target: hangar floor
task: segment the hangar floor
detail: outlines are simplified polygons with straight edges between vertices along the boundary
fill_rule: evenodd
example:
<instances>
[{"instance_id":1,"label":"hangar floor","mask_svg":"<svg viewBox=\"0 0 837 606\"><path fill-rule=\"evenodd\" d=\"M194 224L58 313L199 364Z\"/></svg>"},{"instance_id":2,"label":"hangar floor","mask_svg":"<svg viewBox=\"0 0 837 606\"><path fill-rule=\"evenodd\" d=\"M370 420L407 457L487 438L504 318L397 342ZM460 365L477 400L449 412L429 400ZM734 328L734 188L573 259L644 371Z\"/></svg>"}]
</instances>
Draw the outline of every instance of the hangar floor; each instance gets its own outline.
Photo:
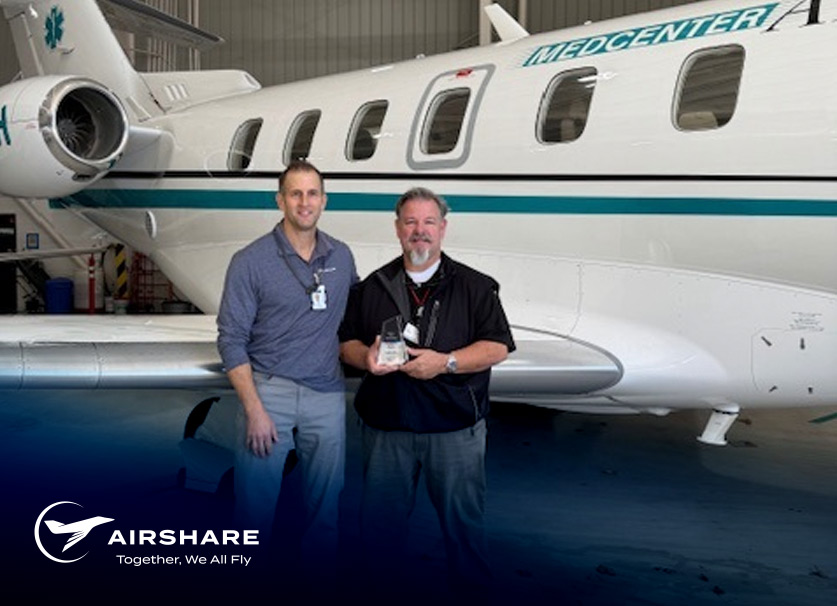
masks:
<instances>
[{"instance_id":1,"label":"hangar floor","mask_svg":"<svg viewBox=\"0 0 837 606\"><path fill-rule=\"evenodd\" d=\"M496 405L489 421L487 530L497 587L492 595L500 602L595 605L634 604L830 605L837 604L837 422L810 423L832 411L806 409L745 413L730 431L731 444L723 449L696 443L706 414L682 412L665 418L586 416L518 406ZM89 539L90 555L78 563L61 565L46 560L33 541L33 526L41 510L53 503L69 500L84 507L84 516L104 515L119 518L120 528L230 528L230 496L190 492L178 486L177 473L183 462L178 447L187 414L205 395L192 392L82 392L0 393L0 456L2 460L3 578L0 595L2 603L82 596L87 603L220 602L226 595L249 599L273 596L281 604L284 588L258 569L232 565L179 568L117 564L113 548ZM423 492L412 520L411 555L418 583L390 603L444 601L444 551L434 512ZM341 546L349 562L358 538L356 519L360 496L359 429L350 407L346 488L341 506ZM294 475L290 475L281 510L293 516ZM164 555L174 555L185 548L167 547ZM346 591L348 601L361 598Z\"/></svg>"}]
</instances>

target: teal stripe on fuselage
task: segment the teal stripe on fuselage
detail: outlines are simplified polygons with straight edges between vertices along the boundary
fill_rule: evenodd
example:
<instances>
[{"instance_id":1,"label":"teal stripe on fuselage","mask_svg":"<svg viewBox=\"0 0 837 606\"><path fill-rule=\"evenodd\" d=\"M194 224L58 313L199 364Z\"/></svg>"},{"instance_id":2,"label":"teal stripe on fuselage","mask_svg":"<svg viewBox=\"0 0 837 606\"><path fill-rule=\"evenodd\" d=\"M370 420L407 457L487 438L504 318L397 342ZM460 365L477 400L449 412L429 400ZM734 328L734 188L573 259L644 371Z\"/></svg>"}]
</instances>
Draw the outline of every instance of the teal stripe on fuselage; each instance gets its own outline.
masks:
<instances>
[{"instance_id":1,"label":"teal stripe on fuselage","mask_svg":"<svg viewBox=\"0 0 837 606\"><path fill-rule=\"evenodd\" d=\"M734 198L696 198L674 197L652 198L560 196L512 196L451 194L444 196L454 211L470 213L577 214L664 214L689 215L790 216L837 216L837 200L773 200ZM216 210L270 210L276 208L275 193L267 191L172 190L94 190L85 191L69 198L50 201L56 206L70 205L94 208L191 209ZM399 194L330 192L328 196L329 211L392 211Z\"/></svg>"}]
</instances>

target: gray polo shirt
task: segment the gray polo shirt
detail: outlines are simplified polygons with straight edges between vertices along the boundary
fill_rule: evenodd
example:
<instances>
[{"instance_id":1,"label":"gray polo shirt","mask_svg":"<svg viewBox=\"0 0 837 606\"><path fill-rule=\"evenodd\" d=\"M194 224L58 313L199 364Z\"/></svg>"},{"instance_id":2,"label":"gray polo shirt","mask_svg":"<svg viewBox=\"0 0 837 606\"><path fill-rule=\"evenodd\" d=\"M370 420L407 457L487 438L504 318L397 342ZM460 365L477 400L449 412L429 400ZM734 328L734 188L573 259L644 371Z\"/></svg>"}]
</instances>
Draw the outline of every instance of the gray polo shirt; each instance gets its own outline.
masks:
<instances>
[{"instance_id":1,"label":"gray polo shirt","mask_svg":"<svg viewBox=\"0 0 837 606\"><path fill-rule=\"evenodd\" d=\"M338 356L339 345L337 332L344 312L350 286L358 280L352 253L345 244L318 230L316 246L310 261L306 262L295 252L286 237L280 223L269 233L261 237L234 255L227 270L225 285L217 321L219 332L217 344L225 368L230 369L249 362L254 371L286 378L321 392L341 391L345 388ZM313 310L309 289L315 284L315 272L326 288L327 309Z\"/></svg>"}]
</instances>

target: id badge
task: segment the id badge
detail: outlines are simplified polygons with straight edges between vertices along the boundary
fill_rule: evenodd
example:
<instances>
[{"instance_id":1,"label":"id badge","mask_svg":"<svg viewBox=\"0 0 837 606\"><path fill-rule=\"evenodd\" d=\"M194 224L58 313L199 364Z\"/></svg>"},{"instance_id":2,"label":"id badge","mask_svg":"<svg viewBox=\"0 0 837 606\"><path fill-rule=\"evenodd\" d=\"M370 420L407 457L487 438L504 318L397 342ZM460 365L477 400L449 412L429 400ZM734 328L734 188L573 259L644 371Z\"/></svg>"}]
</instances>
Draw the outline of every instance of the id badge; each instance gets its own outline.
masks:
<instances>
[{"instance_id":1,"label":"id badge","mask_svg":"<svg viewBox=\"0 0 837 606\"><path fill-rule=\"evenodd\" d=\"M418 344L420 343L419 336L419 330L415 325L410 322L406 324L403 331L403 335L404 339L413 343Z\"/></svg>"},{"instance_id":2,"label":"id badge","mask_svg":"<svg viewBox=\"0 0 837 606\"><path fill-rule=\"evenodd\" d=\"M324 284L320 284L311 294L311 306L312 310L327 310L327 296Z\"/></svg>"}]
</instances>

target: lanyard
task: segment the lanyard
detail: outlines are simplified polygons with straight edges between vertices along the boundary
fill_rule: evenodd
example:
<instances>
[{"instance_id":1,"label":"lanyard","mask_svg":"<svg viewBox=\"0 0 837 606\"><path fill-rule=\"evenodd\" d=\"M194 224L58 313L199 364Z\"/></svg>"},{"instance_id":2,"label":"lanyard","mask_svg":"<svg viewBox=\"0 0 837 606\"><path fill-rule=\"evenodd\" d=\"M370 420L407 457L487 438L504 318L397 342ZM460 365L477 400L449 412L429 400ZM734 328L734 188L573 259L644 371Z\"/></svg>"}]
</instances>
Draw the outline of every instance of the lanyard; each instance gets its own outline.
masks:
<instances>
[{"instance_id":1,"label":"lanyard","mask_svg":"<svg viewBox=\"0 0 837 606\"><path fill-rule=\"evenodd\" d=\"M417 290L421 290L421 287L411 288L413 287L407 287L414 300L417 305L421 307L425 304L430 294L431 290L429 287L421 298L417 295Z\"/></svg>"},{"instance_id":2,"label":"lanyard","mask_svg":"<svg viewBox=\"0 0 837 606\"><path fill-rule=\"evenodd\" d=\"M287 255L280 251L280 255L285 262L289 270L305 291L306 295L310 295L317 290L321 280L321 276L324 272L324 268L325 258L320 256L318 260L321 267L312 273L314 282L310 285L306 285L302 278L297 273L288 259Z\"/></svg>"},{"instance_id":3,"label":"lanyard","mask_svg":"<svg viewBox=\"0 0 837 606\"><path fill-rule=\"evenodd\" d=\"M424 310L424 306L430 295L432 290L429 286L425 285L425 292L420 298L416 292L422 288L409 286L407 289L416 305L416 317L421 319Z\"/></svg>"}]
</instances>

